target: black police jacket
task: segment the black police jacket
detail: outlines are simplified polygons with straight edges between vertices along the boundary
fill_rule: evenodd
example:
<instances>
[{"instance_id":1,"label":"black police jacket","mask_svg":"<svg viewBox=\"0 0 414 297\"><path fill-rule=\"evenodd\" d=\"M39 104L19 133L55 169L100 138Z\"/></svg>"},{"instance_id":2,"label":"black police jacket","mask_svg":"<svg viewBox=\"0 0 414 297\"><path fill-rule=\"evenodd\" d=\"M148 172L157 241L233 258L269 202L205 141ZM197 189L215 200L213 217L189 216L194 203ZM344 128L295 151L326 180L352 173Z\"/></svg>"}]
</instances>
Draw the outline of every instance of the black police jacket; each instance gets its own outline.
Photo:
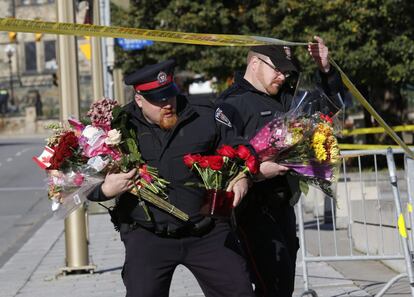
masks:
<instances>
[{"instance_id":1,"label":"black police jacket","mask_svg":"<svg viewBox=\"0 0 414 297\"><path fill-rule=\"evenodd\" d=\"M266 124L278 114L287 112L291 108L294 90L285 84L276 96L270 96L258 90L247 81L243 77L241 73L236 73L234 84L222 93L216 102L217 106L227 117L236 133L248 141ZM249 193L255 195L257 200L264 199L268 202L277 206L281 203L285 203L290 200L292 205L296 202L300 193L297 179L286 176L280 176L260 182L255 183ZM341 79L336 70L331 67L331 71L326 74L319 73L319 85L329 97L335 97L338 93L343 94L343 87ZM295 192L294 199L291 199ZM324 108L321 105L319 109Z\"/></svg>"},{"instance_id":2,"label":"black police jacket","mask_svg":"<svg viewBox=\"0 0 414 297\"><path fill-rule=\"evenodd\" d=\"M233 132L215 124L213 104L206 99L198 103L194 99L190 100L183 96L177 96L177 112L179 119L175 127L169 131L164 131L156 125L147 122L140 109L134 101L128 104L124 108L132 116L129 124L136 129L139 144L139 148L143 158L149 165L158 168L159 176L170 182L167 192L169 202L190 216L190 221L195 223L203 218L199 213L205 193L203 188L185 185L189 182L202 183L197 174L186 167L183 161L183 156L189 153L193 154L198 153L205 155L214 154L217 147L221 144L237 145L235 144L247 143L240 138L235 140ZM143 209L138 203L138 198L129 193L124 193L118 198L117 216L121 223L137 223L144 227L160 229L168 228L172 230L185 225L182 221L148 203L147 204L153 219L149 221ZM93 201L103 201L109 199L103 195L100 185L87 198Z\"/></svg>"}]
</instances>

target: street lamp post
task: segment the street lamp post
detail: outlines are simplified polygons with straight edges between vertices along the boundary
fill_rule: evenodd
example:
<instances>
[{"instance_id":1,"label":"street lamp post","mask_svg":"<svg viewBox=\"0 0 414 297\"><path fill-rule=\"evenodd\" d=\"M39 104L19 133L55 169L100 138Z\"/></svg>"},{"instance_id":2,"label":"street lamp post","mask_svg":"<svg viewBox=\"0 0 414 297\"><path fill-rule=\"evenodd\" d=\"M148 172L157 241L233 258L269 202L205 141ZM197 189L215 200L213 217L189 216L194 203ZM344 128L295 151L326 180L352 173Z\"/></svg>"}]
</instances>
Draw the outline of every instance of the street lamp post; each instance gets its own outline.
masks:
<instances>
[{"instance_id":1,"label":"street lamp post","mask_svg":"<svg viewBox=\"0 0 414 297\"><path fill-rule=\"evenodd\" d=\"M6 46L5 51L8 58L9 70L9 76L10 94L10 101L13 101L14 95L13 81L12 64L12 58L14 54L15 50L14 47L9 44L9 45Z\"/></svg>"},{"instance_id":2,"label":"street lamp post","mask_svg":"<svg viewBox=\"0 0 414 297\"><path fill-rule=\"evenodd\" d=\"M58 55L60 99L60 120L65 121L71 116L80 117L79 106L80 99L77 49L77 45L75 36L70 36L58 35ZM61 269L62 274L72 273L93 272L97 266L89 263L87 219L87 214L84 205L70 213L65 220L65 230L66 266ZM57 16L57 21L62 22L73 22L75 19L75 10L74 1L60 0L56 0Z\"/></svg>"}]
</instances>

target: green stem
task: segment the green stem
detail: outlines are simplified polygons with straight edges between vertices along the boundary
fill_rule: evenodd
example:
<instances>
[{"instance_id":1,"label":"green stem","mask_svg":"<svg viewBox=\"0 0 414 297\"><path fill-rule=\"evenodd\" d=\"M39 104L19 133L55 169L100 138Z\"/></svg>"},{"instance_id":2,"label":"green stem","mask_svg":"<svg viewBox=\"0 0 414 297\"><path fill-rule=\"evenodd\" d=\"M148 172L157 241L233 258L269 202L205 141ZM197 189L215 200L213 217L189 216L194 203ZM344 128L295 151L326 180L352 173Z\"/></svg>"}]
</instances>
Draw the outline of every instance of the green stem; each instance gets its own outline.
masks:
<instances>
[{"instance_id":1,"label":"green stem","mask_svg":"<svg viewBox=\"0 0 414 297\"><path fill-rule=\"evenodd\" d=\"M206 176L203 175L205 174L202 169L198 166L197 165L197 164L192 165L195 167L203 181L203 182L205 186L207 190L208 188L208 182Z\"/></svg>"},{"instance_id":2,"label":"green stem","mask_svg":"<svg viewBox=\"0 0 414 297\"><path fill-rule=\"evenodd\" d=\"M134 191L131 191L131 193L137 196L163 210L184 221L188 221L189 217L188 215L165 200L159 197L144 187L137 189L136 190L134 186Z\"/></svg>"},{"instance_id":3,"label":"green stem","mask_svg":"<svg viewBox=\"0 0 414 297\"><path fill-rule=\"evenodd\" d=\"M146 202L142 201L141 197L138 196L138 198L140 205L143 209L145 213L146 217L147 222L148 221L151 221L151 217L148 207L145 203ZM138 187L134 184L134 187L135 191L139 191Z\"/></svg>"}]
</instances>

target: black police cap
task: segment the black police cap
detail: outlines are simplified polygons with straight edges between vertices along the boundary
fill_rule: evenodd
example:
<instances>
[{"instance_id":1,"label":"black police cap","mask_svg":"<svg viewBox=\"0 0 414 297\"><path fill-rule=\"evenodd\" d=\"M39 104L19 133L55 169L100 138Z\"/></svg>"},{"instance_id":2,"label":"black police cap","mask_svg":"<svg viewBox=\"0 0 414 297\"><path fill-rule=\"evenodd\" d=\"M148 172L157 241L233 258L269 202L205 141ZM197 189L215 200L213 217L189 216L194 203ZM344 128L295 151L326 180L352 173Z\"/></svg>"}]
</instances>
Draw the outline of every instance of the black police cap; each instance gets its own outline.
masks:
<instances>
[{"instance_id":1,"label":"black police cap","mask_svg":"<svg viewBox=\"0 0 414 297\"><path fill-rule=\"evenodd\" d=\"M264 55L270 58L270 59L278 70L279 70L283 73L290 72L299 72L299 68L296 60L292 57L290 52L290 48L280 45L264 45L260 46L254 46L249 49L252 51Z\"/></svg>"},{"instance_id":2,"label":"black police cap","mask_svg":"<svg viewBox=\"0 0 414 297\"><path fill-rule=\"evenodd\" d=\"M124 78L125 84L133 86L136 92L142 95L146 99L153 102L161 102L166 101L170 98L176 96L179 92L177 87L174 82L174 76L173 74L175 65L175 61L171 59L157 64L145 66Z\"/></svg>"}]
</instances>

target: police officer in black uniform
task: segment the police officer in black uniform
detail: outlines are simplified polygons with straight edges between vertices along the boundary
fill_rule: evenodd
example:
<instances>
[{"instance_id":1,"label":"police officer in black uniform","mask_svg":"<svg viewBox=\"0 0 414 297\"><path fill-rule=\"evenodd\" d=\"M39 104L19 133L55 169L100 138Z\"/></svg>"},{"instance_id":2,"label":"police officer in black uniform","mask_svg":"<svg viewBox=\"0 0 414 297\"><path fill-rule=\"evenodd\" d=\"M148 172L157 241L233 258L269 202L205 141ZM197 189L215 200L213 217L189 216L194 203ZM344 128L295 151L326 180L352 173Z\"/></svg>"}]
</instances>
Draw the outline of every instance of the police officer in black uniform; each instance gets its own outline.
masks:
<instances>
[{"instance_id":1,"label":"police officer in black uniform","mask_svg":"<svg viewBox=\"0 0 414 297\"><path fill-rule=\"evenodd\" d=\"M126 253L122 276L127 290L127 297L168 297L171 280L174 270L178 264L185 265L196 277L205 295L209 297L238 297L254 295L244 258L239 251L238 242L227 221L215 220L201 216L199 212L203 201L205 189L186 186L187 182L201 182L196 174L188 169L183 162L183 156L189 153L214 154L219 144L237 145L244 142L233 138L234 134L216 125L213 106L208 102L192 102L184 96L178 95L178 90L173 80L174 60L168 60L158 64L146 66L125 78L125 83L134 86L136 92L134 101L123 107L132 116L128 125L136 131L140 151L144 160L151 166L158 168L159 175L169 181L168 190L168 201L189 215L189 222L184 222L147 203L151 215L148 217L136 197L126 192L131 186L130 179L135 175L135 170L125 173L107 175L104 182L91 193L88 198L94 201L103 201L119 195L114 216L120 225L121 238L125 246ZM247 179L241 179L233 188L236 204L247 191L248 185Z\"/></svg>"},{"instance_id":2,"label":"police officer in black uniform","mask_svg":"<svg viewBox=\"0 0 414 297\"><path fill-rule=\"evenodd\" d=\"M267 161L262 163L260 169L262 182L256 182L239 207L237 215L238 230L247 254L253 280L256 286L255 292L257 296L273 297L278 296L291 296L294 289L294 281L296 256L299 246L296 234L296 220L293 206L300 195L298 180L286 175L288 168L273 162ZM294 89L286 82L288 74L295 75L298 71L298 65L292 56L289 48L281 46L258 46L251 48L247 60L248 65L243 76L237 73L234 84L219 97L217 114L225 114L231 123L232 129L236 129L238 134L249 140L267 123L276 115L287 112L291 107ZM321 38L315 37L317 42L308 46L309 52L319 67L320 85L328 96L333 98L331 102L338 103L337 94L342 92L342 84L338 73L329 65L328 56L328 49ZM319 106L318 109L337 111L337 104L326 103L330 106Z\"/></svg>"}]
</instances>

